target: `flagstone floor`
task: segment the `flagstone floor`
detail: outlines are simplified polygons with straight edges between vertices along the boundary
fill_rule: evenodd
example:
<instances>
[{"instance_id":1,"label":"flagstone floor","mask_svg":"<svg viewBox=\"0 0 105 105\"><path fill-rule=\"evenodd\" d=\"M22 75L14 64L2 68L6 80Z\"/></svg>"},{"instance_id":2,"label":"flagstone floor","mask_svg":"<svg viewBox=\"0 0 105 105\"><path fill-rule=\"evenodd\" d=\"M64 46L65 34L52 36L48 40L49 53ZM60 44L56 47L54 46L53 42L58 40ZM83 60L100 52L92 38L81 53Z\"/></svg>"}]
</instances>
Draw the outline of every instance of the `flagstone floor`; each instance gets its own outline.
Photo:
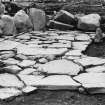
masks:
<instances>
[{"instance_id":1,"label":"flagstone floor","mask_svg":"<svg viewBox=\"0 0 105 105\"><path fill-rule=\"evenodd\" d=\"M43 93L43 90L51 91L47 94L52 94L52 91L60 90L65 91L63 90L68 90L77 92L77 94L82 93L94 94L101 93L105 93L105 58L93 57L88 56L83 54L82 51L86 50L86 49L91 42L95 35L95 33L93 32L85 32L85 33L78 31L59 31L55 31L38 32L38 31L18 35L16 36L5 36L1 38L0 39L0 99L3 100L8 100L12 98L14 98L18 96L17 100L25 94L25 95L29 94L33 92L34 94L40 89ZM69 105L65 103L64 103L63 105ZM42 94L46 94L48 93L44 93ZM59 105L61 104L56 104Z\"/></svg>"}]
</instances>

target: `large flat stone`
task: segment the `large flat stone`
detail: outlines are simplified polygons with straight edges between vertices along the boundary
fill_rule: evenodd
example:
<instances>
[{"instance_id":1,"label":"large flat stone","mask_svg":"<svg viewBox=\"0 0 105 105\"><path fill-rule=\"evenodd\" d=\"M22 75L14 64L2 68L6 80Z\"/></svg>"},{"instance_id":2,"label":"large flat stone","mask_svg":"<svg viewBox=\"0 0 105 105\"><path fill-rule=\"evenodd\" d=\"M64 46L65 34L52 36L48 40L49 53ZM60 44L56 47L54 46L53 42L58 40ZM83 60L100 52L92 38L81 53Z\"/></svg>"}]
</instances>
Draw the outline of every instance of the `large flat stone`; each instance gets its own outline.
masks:
<instances>
[{"instance_id":1,"label":"large flat stone","mask_svg":"<svg viewBox=\"0 0 105 105\"><path fill-rule=\"evenodd\" d=\"M8 65L14 65L19 63L19 61L13 58L10 58L6 60L3 60L4 63Z\"/></svg>"},{"instance_id":2,"label":"large flat stone","mask_svg":"<svg viewBox=\"0 0 105 105\"><path fill-rule=\"evenodd\" d=\"M23 60L22 62L18 63L19 66L24 67L28 67L33 65L37 62L36 61L28 60Z\"/></svg>"},{"instance_id":3,"label":"large flat stone","mask_svg":"<svg viewBox=\"0 0 105 105\"><path fill-rule=\"evenodd\" d=\"M72 48L76 50L85 50L89 44L91 42L72 42L72 46L74 46Z\"/></svg>"},{"instance_id":4,"label":"large flat stone","mask_svg":"<svg viewBox=\"0 0 105 105\"><path fill-rule=\"evenodd\" d=\"M28 75L38 70L31 68L27 68L25 69L18 74L24 75Z\"/></svg>"},{"instance_id":5,"label":"large flat stone","mask_svg":"<svg viewBox=\"0 0 105 105\"><path fill-rule=\"evenodd\" d=\"M11 87L22 88L24 85L22 81L21 81L14 75L6 73L2 74L0 74L0 86L7 87Z\"/></svg>"},{"instance_id":6,"label":"large flat stone","mask_svg":"<svg viewBox=\"0 0 105 105\"><path fill-rule=\"evenodd\" d=\"M49 76L45 78L44 78L39 82L36 83L36 84L39 88L40 90L40 88L43 89L55 90L66 89L72 89L73 90L78 89L76 88L82 85L78 83L73 80L70 76L62 75L52 75L54 76Z\"/></svg>"},{"instance_id":7,"label":"large flat stone","mask_svg":"<svg viewBox=\"0 0 105 105\"><path fill-rule=\"evenodd\" d=\"M15 47L21 43L13 41L6 40L2 42L0 42L0 50L10 50L14 48L17 48Z\"/></svg>"},{"instance_id":8,"label":"large flat stone","mask_svg":"<svg viewBox=\"0 0 105 105\"><path fill-rule=\"evenodd\" d=\"M0 99L3 100L8 99L12 97L17 96L22 94L22 91L19 90L15 88L1 88L0 91Z\"/></svg>"},{"instance_id":9,"label":"large flat stone","mask_svg":"<svg viewBox=\"0 0 105 105\"><path fill-rule=\"evenodd\" d=\"M24 83L28 86L36 86L37 81L39 83L44 76L39 76L29 75L25 75L19 74L18 76L20 77L23 82L24 80Z\"/></svg>"},{"instance_id":10,"label":"large flat stone","mask_svg":"<svg viewBox=\"0 0 105 105\"><path fill-rule=\"evenodd\" d=\"M9 65L5 67L4 66L4 70L7 72L15 74L22 70L19 66L15 65Z\"/></svg>"},{"instance_id":11,"label":"large flat stone","mask_svg":"<svg viewBox=\"0 0 105 105\"><path fill-rule=\"evenodd\" d=\"M55 49L51 48L46 49L42 48L32 48L25 45L21 45L23 46L18 46L17 48L17 52L18 54L31 55L60 55L66 52L67 50L67 48L62 48L58 49L54 48Z\"/></svg>"},{"instance_id":12,"label":"large flat stone","mask_svg":"<svg viewBox=\"0 0 105 105\"><path fill-rule=\"evenodd\" d=\"M77 62L84 66L95 65L105 64L105 59L100 58L96 57L87 57L89 56L79 59L76 59L75 62Z\"/></svg>"},{"instance_id":13,"label":"large flat stone","mask_svg":"<svg viewBox=\"0 0 105 105\"><path fill-rule=\"evenodd\" d=\"M78 35L80 36L76 36L75 39L75 40L82 41L90 41L91 37L90 37L87 35Z\"/></svg>"},{"instance_id":14,"label":"large flat stone","mask_svg":"<svg viewBox=\"0 0 105 105\"><path fill-rule=\"evenodd\" d=\"M79 75L74 77L73 79L77 81L82 84L83 87L88 88L105 88L105 73L83 73Z\"/></svg>"},{"instance_id":15,"label":"large flat stone","mask_svg":"<svg viewBox=\"0 0 105 105\"><path fill-rule=\"evenodd\" d=\"M86 72L95 73L100 73L105 72L105 65L101 65L103 66L97 66L89 68L86 69Z\"/></svg>"},{"instance_id":16,"label":"large flat stone","mask_svg":"<svg viewBox=\"0 0 105 105\"><path fill-rule=\"evenodd\" d=\"M82 67L71 61L66 60L62 59L63 60L57 60L51 61L45 64L41 65L41 67L39 67L43 70L41 71L44 72L51 74L53 73L56 74L63 74L76 75L83 69Z\"/></svg>"},{"instance_id":17,"label":"large flat stone","mask_svg":"<svg viewBox=\"0 0 105 105\"><path fill-rule=\"evenodd\" d=\"M72 56L81 56L82 55L81 50L70 50L70 51L65 54L65 55Z\"/></svg>"}]
</instances>

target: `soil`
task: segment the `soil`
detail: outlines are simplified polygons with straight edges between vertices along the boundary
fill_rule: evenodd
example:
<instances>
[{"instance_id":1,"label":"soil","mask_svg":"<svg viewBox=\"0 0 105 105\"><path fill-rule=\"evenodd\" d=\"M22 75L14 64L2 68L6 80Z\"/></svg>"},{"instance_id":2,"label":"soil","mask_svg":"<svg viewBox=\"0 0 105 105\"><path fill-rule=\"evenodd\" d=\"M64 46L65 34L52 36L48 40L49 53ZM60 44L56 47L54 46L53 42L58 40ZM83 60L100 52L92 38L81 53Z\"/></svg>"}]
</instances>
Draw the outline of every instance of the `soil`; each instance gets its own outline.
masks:
<instances>
[{"instance_id":1,"label":"soil","mask_svg":"<svg viewBox=\"0 0 105 105\"><path fill-rule=\"evenodd\" d=\"M105 38L103 38L102 42L98 43L94 43L94 41L91 42L93 43L90 43L90 44L84 52L83 50L83 54L94 57L105 57Z\"/></svg>"},{"instance_id":2,"label":"soil","mask_svg":"<svg viewBox=\"0 0 105 105\"><path fill-rule=\"evenodd\" d=\"M86 94L88 95L78 93L78 92L63 90L65 91L51 91L41 90L37 90L30 94L18 97L11 101L3 101L5 102L1 101L0 104L1 105L105 105L105 95L101 94L96 95L92 95Z\"/></svg>"}]
</instances>

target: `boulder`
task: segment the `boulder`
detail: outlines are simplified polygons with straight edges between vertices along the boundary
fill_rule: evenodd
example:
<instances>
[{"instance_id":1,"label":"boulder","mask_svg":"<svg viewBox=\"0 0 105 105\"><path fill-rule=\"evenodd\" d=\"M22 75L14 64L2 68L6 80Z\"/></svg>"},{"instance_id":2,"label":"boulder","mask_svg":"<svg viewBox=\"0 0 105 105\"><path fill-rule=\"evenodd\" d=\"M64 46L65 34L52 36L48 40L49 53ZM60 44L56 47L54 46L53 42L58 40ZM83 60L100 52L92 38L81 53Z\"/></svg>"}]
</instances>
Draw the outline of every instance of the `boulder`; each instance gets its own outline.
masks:
<instances>
[{"instance_id":1,"label":"boulder","mask_svg":"<svg viewBox=\"0 0 105 105\"><path fill-rule=\"evenodd\" d=\"M74 15L73 15L70 13L64 10L60 10L54 18L55 21L58 21L66 24L73 25L75 26L76 24L75 18Z\"/></svg>"},{"instance_id":2,"label":"boulder","mask_svg":"<svg viewBox=\"0 0 105 105\"><path fill-rule=\"evenodd\" d=\"M49 28L62 30L69 30L74 29L74 26L72 25L66 24L52 20L50 20L48 26Z\"/></svg>"},{"instance_id":3,"label":"boulder","mask_svg":"<svg viewBox=\"0 0 105 105\"><path fill-rule=\"evenodd\" d=\"M29 17L25 12L26 11L21 10L17 12L14 17L14 21L17 31L17 33L26 32L31 31L33 26L32 25L31 21Z\"/></svg>"},{"instance_id":4,"label":"boulder","mask_svg":"<svg viewBox=\"0 0 105 105\"><path fill-rule=\"evenodd\" d=\"M91 14L83 16L78 19L78 26L77 24L78 29L80 29L84 31L95 31L97 27L101 26L100 25L100 21L101 17L97 14Z\"/></svg>"},{"instance_id":5,"label":"boulder","mask_svg":"<svg viewBox=\"0 0 105 105\"><path fill-rule=\"evenodd\" d=\"M39 9L34 8L30 8L29 11L29 15L31 20L33 24L34 30L37 31L44 29L46 24L46 15L44 11Z\"/></svg>"},{"instance_id":6,"label":"boulder","mask_svg":"<svg viewBox=\"0 0 105 105\"><path fill-rule=\"evenodd\" d=\"M4 14L5 10L5 8L4 4L1 3L1 0L0 2L0 15Z\"/></svg>"},{"instance_id":7,"label":"boulder","mask_svg":"<svg viewBox=\"0 0 105 105\"><path fill-rule=\"evenodd\" d=\"M0 34L2 34L6 35L15 34L16 32L16 30L14 22L12 17L8 15L2 15L0 21Z\"/></svg>"}]
</instances>

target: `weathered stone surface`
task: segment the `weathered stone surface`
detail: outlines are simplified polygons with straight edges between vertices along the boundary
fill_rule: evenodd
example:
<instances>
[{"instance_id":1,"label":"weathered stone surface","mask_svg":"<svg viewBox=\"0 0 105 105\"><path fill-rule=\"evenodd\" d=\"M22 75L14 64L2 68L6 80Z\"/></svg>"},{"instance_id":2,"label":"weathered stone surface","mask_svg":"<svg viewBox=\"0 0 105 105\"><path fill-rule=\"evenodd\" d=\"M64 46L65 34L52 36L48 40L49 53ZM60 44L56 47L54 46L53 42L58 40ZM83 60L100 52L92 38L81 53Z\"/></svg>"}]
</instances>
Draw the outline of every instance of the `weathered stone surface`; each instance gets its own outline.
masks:
<instances>
[{"instance_id":1,"label":"weathered stone surface","mask_svg":"<svg viewBox=\"0 0 105 105\"><path fill-rule=\"evenodd\" d=\"M0 42L0 50L10 50L14 48L16 48L16 46L17 46L21 43L13 41L6 40L2 42Z\"/></svg>"},{"instance_id":2,"label":"weathered stone surface","mask_svg":"<svg viewBox=\"0 0 105 105\"><path fill-rule=\"evenodd\" d=\"M12 65L4 67L4 70L7 72L15 74L22 70L19 66L15 65Z\"/></svg>"},{"instance_id":3,"label":"weathered stone surface","mask_svg":"<svg viewBox=\"0 0 105 105\"><path fill-rule=\"evenodd\" d=\"M52 20L50 20L48 26L53 29L65 30L69 30L74 29L74 26L72 25L66 24Z\"/></svg>"},{"instance_id":4,"label":"weathered stone surface","mask_svg":"<svg viewBox=\"0 0 105 105\"><path fill-rule=\"evenodd\" d=\"M78 23L78 29L81 29L85 31L95 31L98 26L100 26L100 22L99 22L101 18L98 14L88 14L90 15L86 15L84 16L79 18Z\"/></svg>"},{"instance_id":5,"label":"weathered stone surface","mask_svg":"<svg viewBox=\"0 0 105 105\"><path fill-rule=\"evenodd\" d=\"M75 60L75 62L77 62L83 65L83 66L96 65L105 64L105 59L100 58L96 57L87 57L89 56L79 59Z\"/></svg>"},{"instance_id":6,"label":"weathered stone surface","mask_svg":"<svg viewBox=\"0 0 105 105\"><path fill-rule=\"evenodd\" d=\"M18 59L23 60L27 60L28 58L28 57L22 54L17 54L15 57Z\"/></svg>"},{"instance_id":7,"label":"weathered stone surface","mask_svg":"<svg viewBox=\"0 0 105 105\"><path fill-rule=\"evenodd\" d=\"M81 56L82 55L81 50L70 50L70 51L65 54L65 55L74 56Z\"/></svg>"},{"instance_id":8,"label":"weathered stone surface","mask_svg":"<svg viewBox=\"0 0 105 105\"><path fill-rule=\"evenodd\" d=\"M8 99L15 96L21 95L23 93L21 91L15 88L0 88L0 99L3 100Z\"/></svg>"},{"instance_id":9,"label":"weathered stone surface","mask_svg":"<svg viewBox=\"0 0 105 105\"><path fill-rule=\"evenodd\" d=\"M2 74L0 74L0 86L7 87L14 87L21 88L25 85L21 82L23 81L21 81L14 75L6 73Z\"/></svg>"},{"instance_id":10,"label":"weathered stone surface","mask_svg":"<svg viewBox=\"0 0 105 105\"><path fill-rule=\"evenodd\" d=\"M5 60L11 58L15 56L15 53L6 53L2 55L1 54L0 59Z\"/></svg>"},{"instance_id":11,"label":"weathered stone surface","mask_svg":"<svg viewBox=\"0 0 105 105\"><path fill-rule=\"evenodd\" d=\"M27 68L25 69L18 74L24 75L28 75L34 72L34 71L38 71L35 69L31 68Z\"/></svg>"},{"instance_id":12,"label":"weathered stone surface","mask_svg":"<svg viewBox=\"0 0 105 105\"><path fill-rule=\"evenodd\" d=\"M82 67L76 64L71 61L66 60L62 59L63 60L57 60L51 61L41 66L42 67L42 71L45 72L49 73L50 75L51 73L58 74L63 74L76 75L83 69Z\"/></svg>"},{"instance_id":13,"label":"weathered stone surface","mask_svg":"<svg viewBox=\"0 0 105 105\"><path fill-rule=\"evenodd\" d=\"M25 45L21 46L18 46L17 48L17 52L18 54L31 55L38 55L42 54L43 55L48 55L46 54L50 55L54 54L55 55L60 55L64 54L67 50L67 48L55 49L50 48L46 49L42 48L31 48Z\"/></svg>"},{"instance_id":14,"label":"weathered stone surface","mask_svg":"<svg viewBox=\"0 0 105 105\"><path fill-rule=\"evenodd\" d=\"M14 65L19 63L19 61L13 58L10 58L6 60L3 60L4 63L8 65L12 65L10 64Z\"/></svg>"},{"instance_id":15,"label":"weathered stone surface","mask_svg":"<svg viewBox=\"0 0 105 105\"><path fill-rule=\"evenodd\" d=\"M30 86L26 86L26 87L22 89L22 92L27 93L29 93L33 91L37 90L37 87Z\"/></svg>"},{"instance_id":16,"label":"weathered stone surface","mask_svg":"<svg viewBox=\"0 0 105 105\"><path fill-rule=\"evenodd\" d=\"M74 77L73 79L81 83L83 87L88 88L105 88L105 73L83 73L79 75Z\"/></svg>"},{"instance_id":17,"label":"weathered stone surface","mask_svg":"<svg viewBox=\"0 0 105 105\"><path fill-rule=\"evenodd\" d=\"M46 15L44 11L39 9L34 8L30 8L29 11L29 15L31 20L34 27L34 31L38 31L44 28L45 28L46 22ZM39 20L39 18L40 18L40 19Z\"/></svg>"},{"instance_id":18,"label":"weathered stone surface","mask_svg":"<svg viewBox=\"0 0 105 105\"><path fill-rule=\"evenodd\" d=\"M81 51L86 49L88 45L90 42L72 42L73 49L77 50L81 50Z\"/></svg>"},{"instance_id":19,"label":"weathered stone surface","mask_svg":"<svg viewBox=\"0 0 105 105\"><path fill-rule=\"evenodd\" d=\"M74 15L69 12L68 12L64 10L60 10L54 18L55 21L58 21L63 23L72 25L76 25L76 23Z\"/></svg>"},{"instance_id":20,"label":"weathered stone surface","mask_svg":"<svg viewBox=\"0 0 105 105\"><path fill-rule=\"evenodd\" d=\"M82 85L78 83L73 80L70 76L62 75L55 75L53 76L49 76L45 78L44 78L39 82L36 83L37 86L39 86L39 88L44 89L54 90L67 89L72 89L73 90L78 89L76 88Z\"/></svg>"},{"instance_id":21,"label":"weathered stone surface","mask_svg":"<svg viewBox=\"0 0 105 105\"><path fill-rule=\"evenodd\" d=\"M19 74L18 76L20 77L22 81L24 81L25 84L29 86L36 86L37 81L39 83L42 79L44 76L40 76L28 75L23 75Z\"/></svg>"},{"instance_id":22,"label":"weathered stone surface","mask_svg":"<svg viewBox=\"0 0 105 105\"><path fill-rule=\"evenodd\" d=\"M16 32L16 30L13 19L11 16L7 15L2 15L0 21L0 34L8 35L13 34L17 33Z\"/></svg>"},{"instance_id":23,"label":"weathered stone surface","mask_svg":"<svg viewBox=\"0 0 105 105\"><path fill-rule=\"evenodd\" d=\"M89 41L90 39L91 38L87 35L78 35L80 36L76 36L75 39L75 40L82 41Z\"/></svg>"},{"instance_id":24,"label":"weathered stone surface","mask_svg":"<svg viewBox=\"0 0 105 105\"><path fill-rule=\"evenodd\" d=\"M19 66L23 67L27 67L31 66L35 64L35 61L29 60L24 60L18 64Z\"/></svg>"},{"instance_id":25,"label":"weathered stone surface","mask_svg":"<svg viewBox=\"0 0 105 105\"><path fill-rule=\"evenodd\" d=\"M14 21L17 31L17 33L23 32L27 32L31 30L32 32L32 26L33 28L31 21L29 17L25 12L26 11L21 10L19 11L15 14L15 15L13 19L14 19Z\"/></svg>"},{"instance_id":26,"label":"weathered stone surface","mask_svg":"<svg viewBox=\"0 0 105 105\"><path fill-rule=\"evenodd\" d=\"M5 12L5 5L0 2L0 15L4 14Z\"/></svg>"},{"instance_id":27,"label":"weathered stone surface","mask_svg":"<svg viewBox=\"0 0 105 105\"><path fill-rule=\"evenodd\" d=\"M86 69L86 72L95 73L100 73L105 72L105 65L101 65L103 66L97 66Z\"/></svg>"},{"instance_id":28,"label":"weathered stone surface","mask_svg":"<svg viewBox=\"0 0 105 105\"><path fill-rule=\"evenodd\" d=\"M41 58L41 60L40 58L38 62L42 64L44 64L48 62L49 61L45 58Z\"/></svg>"},{"instance_id":29,"label":"weathered stone surface","mask_svg":"<svg viewBox=\"0 0 105 105\"><path fill-rule=\"evenodd\" d=\"M50 48L71 48L71 43L66 44L68 43L65 44L61 43L54 43L54 44L47 46Z\"/></svg>"},{"instance_id":30,"label":"weathered stone surface","mask_svg":"<svg viewBox=\"0 0 105 105\"><path fill-rule=\"evenodd\" d=\"M23 34L17 37L18 39L29 40L30 39L30 35L32 34L26 33L24 34Z\"/></svg>"}]
</instances>

